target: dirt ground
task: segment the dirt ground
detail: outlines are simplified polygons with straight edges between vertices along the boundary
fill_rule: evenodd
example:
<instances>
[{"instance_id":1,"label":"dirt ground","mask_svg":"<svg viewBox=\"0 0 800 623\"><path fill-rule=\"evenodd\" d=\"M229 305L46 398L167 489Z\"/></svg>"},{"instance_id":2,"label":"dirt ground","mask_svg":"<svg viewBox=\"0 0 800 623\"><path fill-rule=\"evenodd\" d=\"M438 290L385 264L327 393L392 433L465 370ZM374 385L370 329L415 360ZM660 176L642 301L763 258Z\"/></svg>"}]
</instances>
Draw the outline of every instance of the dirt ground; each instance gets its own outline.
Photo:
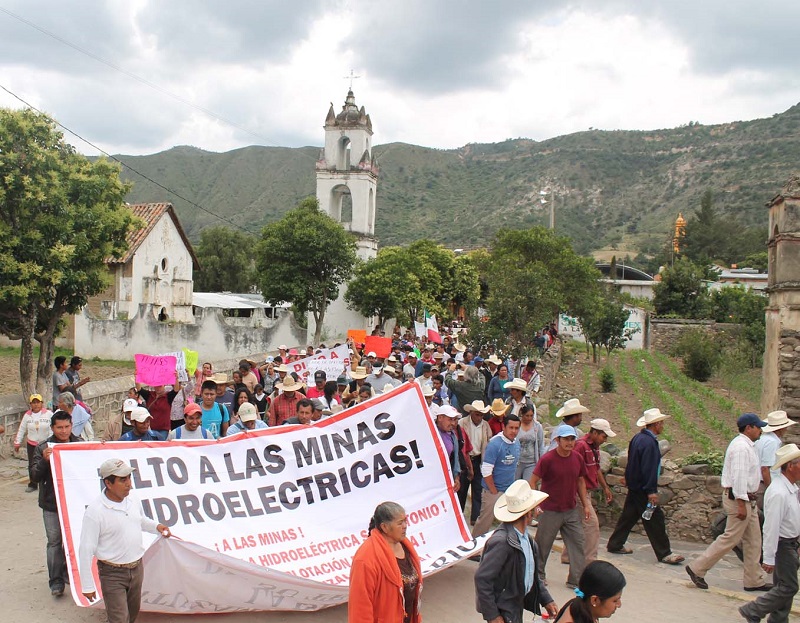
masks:
<instances>
[{"instance_id":1,"label":"dirt ground","mask_svg":"<svg viewBox=\"0 0 800 623\"><path fill-rule=\"evenodd\" d=\"M126 366L123 362L111 363L101 362L101 363L85 360L81 374L81 378L90 377L94 381L132 375L134 370L133 362ZM19 393L20 389L19 359L17 355L2 353L0 357L0 396Z\"/></svg>"}]
</instances>

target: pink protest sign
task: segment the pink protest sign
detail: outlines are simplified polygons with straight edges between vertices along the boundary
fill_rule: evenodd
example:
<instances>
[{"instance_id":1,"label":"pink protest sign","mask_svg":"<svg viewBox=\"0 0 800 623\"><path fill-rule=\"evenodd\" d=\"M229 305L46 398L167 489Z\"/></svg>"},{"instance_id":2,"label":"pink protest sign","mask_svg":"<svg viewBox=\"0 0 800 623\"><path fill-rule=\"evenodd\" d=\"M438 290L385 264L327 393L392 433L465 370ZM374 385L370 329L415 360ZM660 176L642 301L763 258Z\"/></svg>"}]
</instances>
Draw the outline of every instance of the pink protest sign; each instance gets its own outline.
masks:
<instances>
[{"instance_id":1,"label":"pink protest sign","mask_svg":"<svg viewBox=\"0 0 800 623\"><path fill-rule=\"evenodd\" d=\"M176 381L176 365L177 361L175 356L154 356L143 354L135 354L136 375L135 379L137 383L151 386L168 385L173 385Z\"/></svg>"}]
</instances>

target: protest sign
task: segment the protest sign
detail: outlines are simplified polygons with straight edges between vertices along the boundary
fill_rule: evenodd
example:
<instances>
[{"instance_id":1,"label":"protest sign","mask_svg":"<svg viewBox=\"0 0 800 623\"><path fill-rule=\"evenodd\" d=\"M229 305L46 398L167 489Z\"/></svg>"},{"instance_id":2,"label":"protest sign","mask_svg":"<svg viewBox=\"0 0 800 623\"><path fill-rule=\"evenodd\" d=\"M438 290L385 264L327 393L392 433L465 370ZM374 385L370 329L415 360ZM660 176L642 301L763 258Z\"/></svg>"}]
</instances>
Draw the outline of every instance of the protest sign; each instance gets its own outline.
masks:
<instances>
[{"instance_id":1,"label":"protest sign","mask_svg":"<svg viewBox=\"0 0 800 623\"><path fill-rule=\"evenodd\" d=\"M386 358L391 354L392 348L392 338L376 336L366 336L364 353L375 352L378 358Z\"/></svg>"},{"instance_id":2,"label":"protest sign","mask_svg":"<svg viewBox=\"0 0 800 623\"><path fill-rule=\"evenodd\" d=\"M169 355L162 355L154 356L143 354L134 354L136 373L135 379L137 383L150 386L171 385L176 382L176 357Z\"/></svg>"},{"instance_id":3,"label":"protest sign","mask_svg":"<svg viewBox=\"0 0 800 623\"><path fill-rule=\"evenodd\" d=\"M359 344L365 343L366 337L366 331L364 330L351 329L347 331L347 338L352 339L354 343Z\"/></svg>"},{"instance_id":4,"label":"protest sign","mask_svg":"<svg viewBox=\"0 0 800 623\"><path fill-rule=\"evenodd\" d=\"M194 351L186 348L182 348L185 358L186 369L189 375L194 375L197 369L199 360L199 355L198 351Z\"/></svg>"},{"instance_id":5,"label":"protest sign","mask_svg":"<svg viewBox=\"0 0 800 623\"><path fill-rule=\"evenodd\" d=\"M414 321L415 328L415 332L416 336L427 339L427 328L425 323Z\"/></svg>"},{"instance_id":6,"label":"protest sign","mask_svg":"<svg viewBox=\"0 0 800 623\"><path fill-rule=\"evenodd\" d=\"M159 540L146 554L143 610L163 612L214 612L238 609L265 610L317 609L344 602L353 554L368 536L367 524L378 503L393 499L405 508L409 521L408 536L420 555L425 576L479 552L485 539L472 539L454 493L450 468L438 431L426 411L419 386L408 384L310 426L284 426L237 435L216 441L129 442L56 444L51 461L73 595L79 605L90 605L82 596L78 547L85 506L101 494L97 467L108 458L121 458L136 468L131 478L145 514L165 524L186 543L174 543L146 533L146 544ZM242 577L242 582L225 582L226 590L218 590L220 578Z\"/></svg>"},{"instance_id":7,"label":"protest sign","mask_svg":"<svg viewBox=\"0 0 800 623\"><path fill-rule=\"evenodd\" d=\"M335 380L349 368L351 363L349 347L346 345L342 345L332 349L323 349L318 353L312 356L292 362L287 365L290 371L299 375L304 382L308 382L307 377L312 376L316 371L321 370L326 373L326 380ZM313 378L309 384L313 386Z\"/></svg>"},{"instance_id":8,"label":"protest sign","mask_svg":"<svg viewBox=\"0 0 800 623\"><path fill-rule=\"evenodd\" d=\"M174 352L164 353L158 356L170 356L176 358L175 371L176 371L178 380L183 383L187 382L188 378L186 366L186 360L184 350Z\"/></svg>"}]
</instances>

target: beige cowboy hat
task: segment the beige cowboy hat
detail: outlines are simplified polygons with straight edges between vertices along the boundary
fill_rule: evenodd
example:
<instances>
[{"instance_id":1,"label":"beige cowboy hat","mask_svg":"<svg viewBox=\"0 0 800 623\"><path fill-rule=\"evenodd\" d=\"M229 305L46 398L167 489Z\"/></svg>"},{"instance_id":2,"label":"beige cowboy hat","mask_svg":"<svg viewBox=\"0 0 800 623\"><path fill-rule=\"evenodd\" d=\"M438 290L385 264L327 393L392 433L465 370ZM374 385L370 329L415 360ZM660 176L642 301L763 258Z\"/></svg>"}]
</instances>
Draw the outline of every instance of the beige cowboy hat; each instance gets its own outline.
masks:
<instances>
[{"instance_id":1,"label":"beige cowboy hat","mask_svg":"<svg viewBox=\"0 0 800 623\"><path fill-rule=\"evenodd\" d=\"M506 383L503 389L509 391L513 389L522 391L523 393L527 392L527 385L523 378L516 378Z\"/></svg>"},{"instance_id":2,"label":"beige cowboy hat","mask_svg":"<svg viewBox=\"0 0 800 623\"><path fill-rule=\"evenodd\" d=\"M766 420L768 425L761 430L764 432L770 432L783 429L795 424L796 424L796 421L790 419L785 411L781 410L771 412L767 415Z\"/></svg>"},{"instance_id":3,"label":"beige cowboy hat","mask_svg":"<svg viewBox=\"0 0 800 623\"><path fill-rule=\"evenodd\" d=\"M643 416L637 421L636 426L639 427L643 427L666 419L672 416L660 412L659 408L652 408L644 411Z\"/></svg>"},{"instance_id":4,"label":"beige cowboy hat","mask_svg":"<svg viewBox=\"0 0 800 623\"><path fill-rule=\"evenodd\" d=\"M493 400L489 409L494 415L506 415L511 408L511 405L506 405L501 398L497 398Z\"/></svg>"},{"instance_id":5,"label":"beige cowboy hat","mask_svg":"<svg viewBox=\"0 0 800 623\"><path fill-rule=\"evenodd\" d=\"M279 372L283 372L288 373L289 369L287 365L282 363L274 369L276 373Z\"/></svg>"},{"instance_id":6,"label":"beige cowboy hat","mask_svg":"<svg viewBox=\"0 0 800 623\"><path fill-rule=\"evenodd\" d=\"M583 413L587 413L591 410L580 403L579 399L572 398L565 401L563 405L556 413L556 418L563 418L571 415Z\"/></svg>"},{"instance_id":7,"label":"beige cowboy hat","mask_svg":"<svg viewBox=\"0 0 800 623\"><path fill-rule=\"evenodd\" d=\"M358 366L355 371L351 373L351 378L355 380L364 379L368 376L366 369L366 367Z\"/></svg>"},{"instance_id":8,"label":"beige cowboy hat","mask_svg":"<svg viewBox=\"0 0 800 623\"><path fill-rule=\"evenodd\" d=\"M800 449L796 444L792 443L793 444L787 444L779 448L776 452L776 462L771 469L776 470L780 468L783 465L793 460L800 458Z\"/></svg>"},{"instance_id":9,"label":"beige cowboy hat","mask_svg":"<svg viewBox=\"0 0 800 623\"><path fill-rule=\"evenodd\" d=\"M293 376L287 375L283 383L277 383L276 386L277 387L285 392L288 391L297 391L303 388L304 384L297 380L295 380Z\"/></svg>"},{"instance_id":10,"label":"beige cowboy hat","mask_svg":"<svg viewBox=\"0 0 800 623\"><path fill-rule=\"evenodd\" d=\"M214 381L217 385L225 385L233 383L232 379L228 379L227 373L216 373L212 375L210 380Z\"/></svg>"},{"instance_id":11,"label":"beige cowboy hat","mask_svg":"<svg viewBox=\"0 0 800 623\"><path fill-rule=\"evenodd\" d=\"M491 363L495 365L501 365L503 362L494 354L491 355L491 356L485 359L486 364L487 363Z\"/></svg>"},{"instance_id":12,"label":"beige cowboy hat","mask_svg":"<svg viewBox=\"0 0 800 623\"><path fill-rule=\"evenodd\" d=\"M526 513L540 504L550 496L547 493L531 488L528 481L522 479L514 482L509 486L505 493L500 496L495 503L494 508L494 515L496 519L502 522L514 522Z\"/></svg>"},{"instance_id":13,"label":"beige cowboy hat","mask_svg":"<svg viewBox=\"0 0 800 623\"><path fill-rule=\"evenodd\" d=\"M432 385L426 384L422 386L422 393L424 397L427 397L435 395L435 391Z\"/></svg>"},{"instance_id":14,"label":"beige cowboy hat","mask_svg":"<svg viewBox=\"0 0 800 623\"><path fill-rule=\"evenodd\" d=\"M483 400L475 400L470 404L464 405L464 411L468 413L474 411L485 414L490 411L490 406L484 404Z\"/></svg>"},{"instance_id":15,"label":"beige cowboy hat","mask_svg":"<svg viewBox=\"0 0 800 623\"><path fill-rule=\"evenodd\" d=\"M467 348L464 344L458 343L457 342L454 346L455 350L460 351L458 352L463 352L467 350Z\"/></svg>"},{"instance_id":16,"label":"beige cowboy hat","mask_svg":"<svg viewBox=\"0 0 800 623\"><path fill-rule=\"evenodd\" d=\"M383 387L382 392L380 393L385 394L390 392L395 388L393 384L389 383L386 383Z\"/></svg>"}]
</instances>

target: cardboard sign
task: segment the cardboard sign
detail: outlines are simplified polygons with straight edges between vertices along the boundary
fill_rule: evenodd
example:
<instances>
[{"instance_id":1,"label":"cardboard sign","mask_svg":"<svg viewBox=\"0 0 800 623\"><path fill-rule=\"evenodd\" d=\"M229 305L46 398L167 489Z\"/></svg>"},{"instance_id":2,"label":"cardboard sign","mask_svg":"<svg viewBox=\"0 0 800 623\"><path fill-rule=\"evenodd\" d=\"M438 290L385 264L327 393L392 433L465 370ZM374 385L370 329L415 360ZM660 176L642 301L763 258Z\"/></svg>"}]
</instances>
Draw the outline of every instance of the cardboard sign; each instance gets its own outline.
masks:
<instances>
[{"instance_id":1,"label":"cardboard sign","mask_svg":"<svg viewBox=\"0 0 800 623\"><path fill-rule=\"evenodd\" d=\"M175 383L176 379L176 366L177 360L175 356L169 355L164 355L154 356L143 354L135 354L136 377L135 377L136 383L152 386L167 385L171 385Z\"/></svg>"},{"instance_id":2,"label":"cardboard sign","mask_svg":"<svg viewBox=\"0 0 800 623\"><path fill-rule=\"evenodd\" d=\"M365 337L365 354L371 352L375 352L378 358L386 358L392 353L392 341L390 337L370 336Z\"/></svg>"},{"instance_id":3,"label":"cardboard sign","mask_svg":"<svg viewBox=\"0 0 800 623\"><path fill-rule=\"evenodd\" d=\"M347 335L348 339L352 339L354 343L359 344L363 344L366 339L366 331L364 330L351 329L347 331Z\"/></svg>"}]
</instances>

